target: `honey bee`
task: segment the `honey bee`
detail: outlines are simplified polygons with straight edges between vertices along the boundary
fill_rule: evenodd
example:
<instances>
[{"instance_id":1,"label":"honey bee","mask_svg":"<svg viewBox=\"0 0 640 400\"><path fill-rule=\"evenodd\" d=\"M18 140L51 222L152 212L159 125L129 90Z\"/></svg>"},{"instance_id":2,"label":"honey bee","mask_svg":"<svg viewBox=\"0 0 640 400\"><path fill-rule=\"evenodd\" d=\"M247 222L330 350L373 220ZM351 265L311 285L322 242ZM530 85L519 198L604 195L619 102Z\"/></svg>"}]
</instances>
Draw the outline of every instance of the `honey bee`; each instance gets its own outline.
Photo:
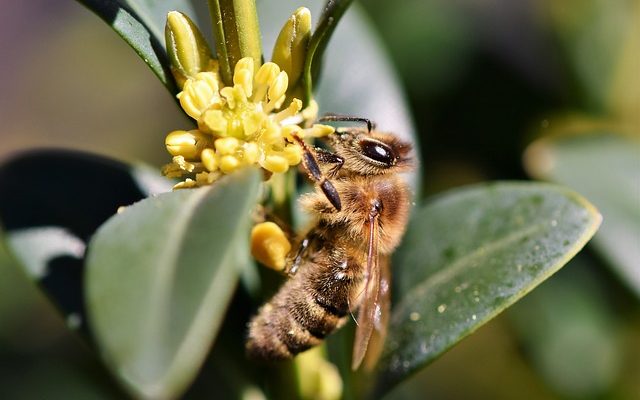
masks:
<instances>
[{"instance_id":1,"label":"honey bee","mask_svg":"<svg viewBox=\"0 0 640 400\"><path fill-rule=\"evenodd\" d=\"M303 164L315 186L315 191L301 197L300 204L313 218L313 226L296 241L287 259L286 272L291 276L269 302L262 306L250 322L246 349L249 357L268 361L287 359L322 342L325 337L344 324L358 308L352 363L352 369L358 369L367 354L367 366L378 357L385 334L390 302L390 282L389 257L400 241L406 226L410 209L410 188L398 174L412 169L411 145L390 134L376 131L368 119L334 115L322 117L321 121L359 121L367 123L367 128L351 128L339 130L324 138L333 151L312 147L296 137L303 150Z\"/></svg>"}]
</instances>

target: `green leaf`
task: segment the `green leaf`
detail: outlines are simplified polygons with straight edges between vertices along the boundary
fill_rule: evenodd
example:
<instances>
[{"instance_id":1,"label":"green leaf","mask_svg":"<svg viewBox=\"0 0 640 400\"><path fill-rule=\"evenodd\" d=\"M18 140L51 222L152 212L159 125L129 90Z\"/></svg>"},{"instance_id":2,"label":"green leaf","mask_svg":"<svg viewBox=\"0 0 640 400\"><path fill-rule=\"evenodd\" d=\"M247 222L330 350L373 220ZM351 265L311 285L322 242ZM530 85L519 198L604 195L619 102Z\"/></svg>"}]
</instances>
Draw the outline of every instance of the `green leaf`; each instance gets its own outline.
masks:
<instances>
[{"instance_id":1,"label":"green leaf","mask_svg":"<svg viewBox=\"0 0 640 400\"><path fill-rule=\"evenodd\" d=\"M167 12L174 10L178 10L190 16L196 14L194 7L188 0L173 0L167 1L153 0L149 1L137 0L120 1L114 0L78 0L101 18L128 43L143 60L171 93L177 93L177 88L171 74L165 48L164 35L164 28Z\"/></svg>"},{"instance_id":2,"label":"green leaf","mask_svg":"<svg viewBox=\"0 0 640 400\"><path fill-rule=\"evenodd\" d=\"M35 281L64 315L70 327L77 328L86 334L82 280L84 272L84 253L86 241L119 207L129 205L152 194L169 191L173 184L156 171L144 166L131 166L112 159L85 152L65 150L36 150L13 156L0 165L0 219L7 247L29 277Z\"/></svg>"},{"instance_id":3,"label":"green leaf","mask_svg":"<svg viewBox=\"0 0 640 400\"><path fill-rule=\"evenodd\" d=\"M561 267L582 248L595 232L601 219L596 209L584 199L570 190L546 184L528 183L495 183L454 190L438 197L414 212L402 245L394 257L395 300L390 321L391 329L380 365L378 393L384 392L441 354L523 296Z\"/></svg>"},{"instance_id":4,"label":"green leaf","mask_svg":"<svg viewBox=\"0 0 640 400\"><path fill-rule=\"evenodd\" d=\"M637 65L630 70L634 71L629 81L615 82L622 57L637 57L637 49L628 46L632 37L638 33L632 29L638 24L636 3L632 1L615 2L598 0L569 0L561 2L550 0L544 0L541 8L548 17L547 22L562 51L561 55L565 58L580 91L578 100L591 110L597 112L607 111L608 101L611 95L612 84L621 86L623 91L635 90L636 86Z\"/></svg>"},{"instance_id":5,"label":"green leaf","mask_svg":"<svg viewBox=\"0 0 640 400\"><path fill-rule=\"evenodd\" d=\"M622 136L596 131L588 134L542 139L531 145L525 154L525 165L528 172L536 178L551 180L568 186L578 191L591 200L603 214L604 220L602 227L594 238L593 243L596 248L606 259L626 284L640 297L640 269L638 263L640 254L640 141Z\"/></svg>"},{"instance_id":6,"label":"green leaf","mask_svg":"<svg viewBox=\"0 0 640 400\"><path fill-rule=\"evenodd\" d=\"M307 50L302 79L304 88L305 100L305 104L309 102L313 97L313 85L318 75L324 52L338 23L352 2L352 0L327 0L316 28L311 36Z\"/></svg>"},{"instance_id":7,"label":"green leaf","mask_svg":"<svg viewBox=\"0 0 640 400\"><path fill-rule=\"evenodd\" d=\"M508 311L522 348L536 370L551 388L566 398L607 398L606 394L619 380L623 364L623 344L617 305L612 304L610 293L588 256L578 255L552 279L546 282Z\"/></svg>"},{"instance_id":8,"label":"green leaf","mask_svg":"<svg viewBox=\"0 0 640 400\"><path fill-rule=\"evenodd\" d=\"M226 177L211 187L165 193L134 204L112 218L99 229L88 247L86 285L89 320L102 356L116 375L136 397L155 398L174 398L180 395L194 378L218 330L242 268L248 263L248 231L251 213L256 203L260 178L258 172L252 170Z\"/></svg>"}]
</instances>

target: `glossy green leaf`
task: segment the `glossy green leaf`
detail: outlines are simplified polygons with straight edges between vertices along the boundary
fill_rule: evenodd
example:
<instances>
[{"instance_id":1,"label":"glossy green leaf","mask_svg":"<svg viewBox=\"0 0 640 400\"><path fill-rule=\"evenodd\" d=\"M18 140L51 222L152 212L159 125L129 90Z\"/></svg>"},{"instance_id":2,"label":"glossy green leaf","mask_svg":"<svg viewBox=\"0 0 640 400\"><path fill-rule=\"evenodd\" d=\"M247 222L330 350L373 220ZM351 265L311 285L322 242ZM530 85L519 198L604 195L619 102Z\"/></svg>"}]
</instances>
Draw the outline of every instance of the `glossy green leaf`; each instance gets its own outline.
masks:
<instances>
[{"instance_id":1,"label":"glossy green leaf","mask_svg":"<svg viewBox=\"0 0 640 400\"><path fill-rule=\"evenodd\" d=\"M59 309L72 328L79 328L81 332L86 333L82 277L84 273L84 257L86 241L119 207L129 205L150 195L171 190L172 183L156 171L144 166L131 166L109 158L85 152L66 150L32 150L9 158L0 165L0 222L5 233L4 240L9 250L29 277L35 281Z\"/></svg>"},{"instance_id":2,"label":"glossy green leaf","mask_svg":"<svg viewBox=\"0 0 640 400\"><path fill-rule=\"evenodd\" d=\"M531 145L527 151L525 159L525 165L529 173L535 177L554 181L568 186L578 191L592 201L602 213L604 218L602 227L594 238L593 243L626 284L640 296L640 149L640 141L631 138L595 131L593 134L543 139Z\"/></svg>"},{"instance_id":3,"label":"glossy green leaf","mask_svg":"<svg viewBox=\"0 0 640 400\"><path fill-rule=\"evenodd\" d=\"M89 321L102 355L115 374L137 397L154 398L173 398L181 394L194 378L217 332L242 268L248 263L248 224L256 202L260 178L258 171L245 171L225 178L212 187L172 192L149 198L128 207L105 223L96 234L89 245L86 284Z\"/></svg>"},{"instance_id":4,"label":"glossy green leaf","mask_svg":"<svg viewBox=\"0 0 640 400\"><path fill-rule=\"evenodd\" d=\"M314 82L318 76L324 52L328 44L337 25L353 0L327 0L319 19L317 26L311 36L307 51L302 78L305 95L305 104L313 98Z\"/></svg>"},{"instance_id":5,"label":"glossy green leaf","mask_svg":"<svg viewBox=\"0 0 640 400\"><path fill-rule=\"evenodd\" d=\"M600 275L596 274L597 268L590 264L590 257L578 255L552 279L546 282L508 311L508 315L517 333L517 337L526 356L540 376L557 392L567 398L589 398L604 397L617 381L623 364L623 344L619 321L616 314L616 305L612 304L611 297Z\"/></svg>"},{"instance_id":6,"label":"glossy green leaf","mask_svg":"<svg viewBox=\"0 0 640 400\"><path fill-rule=\"evenodd\" d=\"M434 359L531 290L563 265L580 250L596 231L601 219L597 210L579 195L565 188L545 184L529 183L495 183L454 190L436 198L414 212L402 245L394 257L395 300L390 321L390 330L380 367L378 391L382 393Z\"/></svg>"},{"instance_id":7,"label":"glossy green leaf","mask_svg":"<svg viewBox=\"0 0 640 400\"><path fill-rule=\"evenodd\" d=\"M153 0L149 1L137 0L118 1L114 0L77 0L102 18L119 35L128 43L150 68L171 93L176 93L177 89L169 68L168 60L165 49L164 34L164 28L167 12L174 10L178 10L189 15L196 15L193 5L187 0L173 0L167 1Z\"/></svg>"},{"instance_id":8,"label":"glossy green leaf","mask_svg":"<svg viewBox=\"0 0 640 400\"><path fill-rule=\"evenodd\" d=\"M548 23L563 52L563 57L567 62L579 91L579 100L593 111L600 112L607 111L611 95L612 85L619 86L624 91L637 90L637 60L635 67L626 69L634 75L618 77L623 57L637 57L637 48L628 47L633 36L638 34L632 29L638 24L636 3L632 1L613 2L600 0L569 0L561 2L553 0L543 0L540 8L548 17ZM615 82L620 78L628 78L621 81Z\"/></svg>"}]
</instances>

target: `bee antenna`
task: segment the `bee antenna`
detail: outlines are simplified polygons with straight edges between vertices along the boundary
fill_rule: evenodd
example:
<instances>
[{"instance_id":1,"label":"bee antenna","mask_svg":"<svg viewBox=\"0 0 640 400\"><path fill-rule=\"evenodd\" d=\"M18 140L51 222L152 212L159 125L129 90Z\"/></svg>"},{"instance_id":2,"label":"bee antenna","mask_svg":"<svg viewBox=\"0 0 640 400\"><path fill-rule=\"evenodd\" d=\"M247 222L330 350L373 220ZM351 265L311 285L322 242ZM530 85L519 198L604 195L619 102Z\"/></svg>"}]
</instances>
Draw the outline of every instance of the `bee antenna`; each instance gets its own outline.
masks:
<instances>
[{"instance_id":1,"label":"bee antenna","mask_svg":"<svg viewBox=\"0 0 640 400\"><path fill-rule=\"evenodd\" d=\"M346 115L329 113L320 118L319 122L327 121L330 122L339 122L343 121L350 122L362 122L366 124L368 132L369 133L375 128L375 124L370 120L366 118Z\"/></svg>"}]
</instances>

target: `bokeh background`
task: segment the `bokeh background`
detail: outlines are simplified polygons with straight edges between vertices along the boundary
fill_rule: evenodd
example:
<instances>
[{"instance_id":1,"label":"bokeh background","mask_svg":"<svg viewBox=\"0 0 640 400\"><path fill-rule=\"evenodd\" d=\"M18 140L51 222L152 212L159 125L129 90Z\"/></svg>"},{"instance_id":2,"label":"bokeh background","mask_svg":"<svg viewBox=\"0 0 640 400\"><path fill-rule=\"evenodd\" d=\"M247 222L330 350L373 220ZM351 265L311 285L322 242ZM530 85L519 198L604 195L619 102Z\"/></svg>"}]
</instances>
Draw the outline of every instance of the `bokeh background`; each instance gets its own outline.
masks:
<instances>
[{"instance_id":1,"label":"bokeh background","mask_svg":"<svg viewBox=\"0 0 640 400\"><path fill-rule=\"evenodd\" d=\"M527 179L538 175L544 160L532 159L531 145L537 138L602 130L624 138L635 151L628 191L640 200L640 146L640 1L634 0L408 0L401 1L362 0L360 4L377 30L405 89L421 141L423 192L427 195L464 184L493 179ZM87 150L127 161L141 161L158 166L168 161L162 139L169 130L188 125L186 119L160 84L134 52L97 17L72 0L22 2L0 1L0 122L0 160L25 149L47 146ZM589 245L573 262L507 312L485 326L391 394L390 398L473 399L640 399L640 291L632 281L640 276L640 258L622 274L600 250ZM123 396L85 345L65 329L64 322L18 268L0 250L0 399L117 398ZM639 254L640 203L632 203L628 219L631 247L614 249ZM593 175L597 192L597 182L609 177ZM199 398L198 392L190 392L189 397Z\"/></svg>"}]
</instances>

